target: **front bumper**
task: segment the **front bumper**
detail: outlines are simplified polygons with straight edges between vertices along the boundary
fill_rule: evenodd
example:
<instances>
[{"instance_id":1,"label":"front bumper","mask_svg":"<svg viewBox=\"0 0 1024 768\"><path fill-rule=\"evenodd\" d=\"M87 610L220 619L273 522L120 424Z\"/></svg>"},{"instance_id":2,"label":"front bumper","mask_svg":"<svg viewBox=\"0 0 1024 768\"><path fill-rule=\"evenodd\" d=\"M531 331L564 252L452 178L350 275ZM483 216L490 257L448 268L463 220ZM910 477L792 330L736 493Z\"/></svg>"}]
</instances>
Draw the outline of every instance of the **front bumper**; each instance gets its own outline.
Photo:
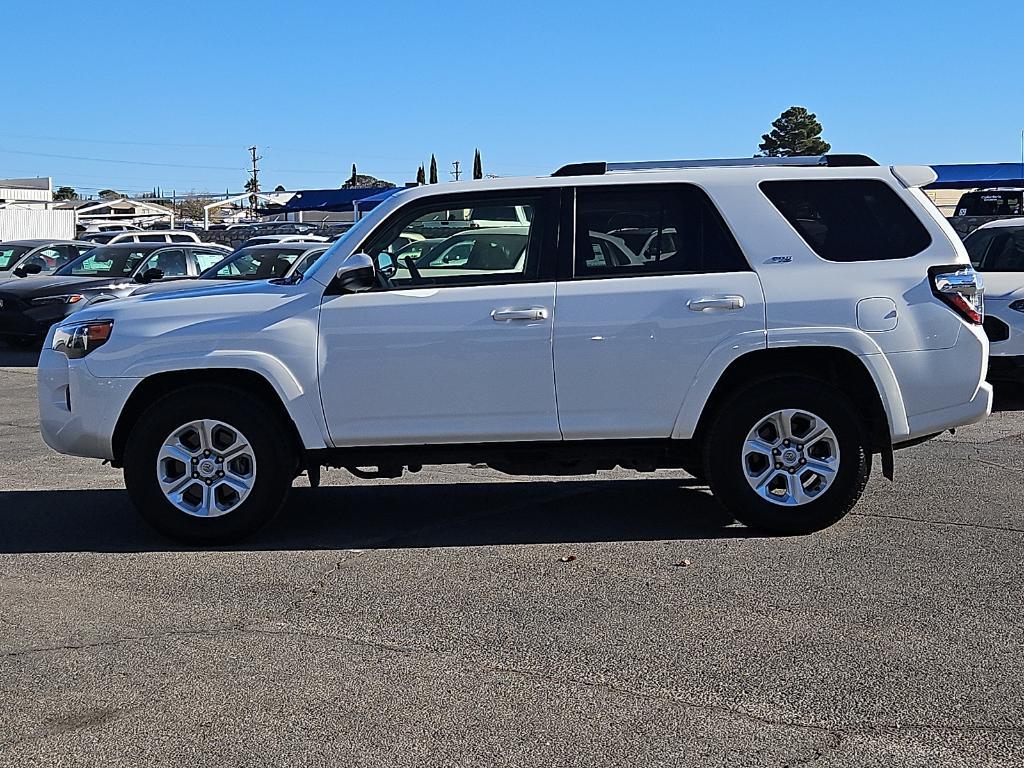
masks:
<instances>
[{"instance_id":1,"label":"front bumper","mask_svg":"<svg viewBox=\"0 0 1024 768\"><path fill-rule=\"evenodd\" d=\"M46 444L60 453L90 458L113 459L112 437L119 416L131 393L142 379L136 378L96 378L88 368L85 359L70 360L61 353L49 349L49 336L39 359L37 391L40 416L40 430Z\"/></svg>"},{"instance_id":2,"label":"front bumper","mask_svg":"<svg viewBox=\"0 0 1024 768\"><path fill-rule=\"evenodd\" d=\"M5 298L4 305L0 310L0 337L15 338L31 337L42 338L54 324L63 320L76 309L76 305L56 304L35 307L20 301L15 302Z\"/></svg>"}]
</instances>

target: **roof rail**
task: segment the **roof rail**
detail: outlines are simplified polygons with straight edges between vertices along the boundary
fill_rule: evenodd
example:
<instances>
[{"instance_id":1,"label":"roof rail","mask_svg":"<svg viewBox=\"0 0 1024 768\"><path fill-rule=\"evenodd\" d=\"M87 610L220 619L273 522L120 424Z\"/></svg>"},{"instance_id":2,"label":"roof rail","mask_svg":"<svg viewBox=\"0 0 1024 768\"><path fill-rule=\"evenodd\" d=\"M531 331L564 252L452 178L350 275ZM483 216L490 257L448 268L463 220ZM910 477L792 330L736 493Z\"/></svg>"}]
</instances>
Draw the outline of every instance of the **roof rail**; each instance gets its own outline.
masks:
<instances>
[{"instance_id":1,"label":"roof rail","mask_svg":"<svg viewBox=\"0 0 1024 768\"><path fill-rule=\"evenodd\" d=\"M878 166L877 162L865 155L855 154L828 154L816 156L732 158L716 159L624 162L589 162L568 164L556 170L551 176L557 177L587 175L601 175L611 172L620 172L721 167L740 167L801 166L853 167Z\"/></svg>"}]
</instances>

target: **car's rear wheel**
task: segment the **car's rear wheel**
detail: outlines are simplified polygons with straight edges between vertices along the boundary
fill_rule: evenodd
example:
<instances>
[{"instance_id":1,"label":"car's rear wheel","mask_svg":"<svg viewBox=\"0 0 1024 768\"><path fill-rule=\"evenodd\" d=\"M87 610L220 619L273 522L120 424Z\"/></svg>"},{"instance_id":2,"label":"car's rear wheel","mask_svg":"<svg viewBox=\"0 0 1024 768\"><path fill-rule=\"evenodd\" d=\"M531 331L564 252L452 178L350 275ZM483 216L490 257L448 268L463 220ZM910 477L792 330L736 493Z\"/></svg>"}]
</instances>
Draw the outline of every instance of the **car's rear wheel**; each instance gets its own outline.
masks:
<instances>
[{"instance_id":1,"label":"car's rear wheel","mask_svg":"<svg viewBox=\"0 0 1024 768\"><path fill-rule=\"evenodd\" d=\"M293 477L297 458L289 440L280 438L288 433L277 416L263 401L243 390L224 386L189 386L159 398L142 414L129 435L124 454L124 476L129 495L144 518L161 533L177 540L192 543L227 543L251 534L267 523L282 507Z\"/></svg>"},{"instance_id":2,"label":"car's rear wheel","mask_svg":"<svg viewBox=\"0 0 1024 768\"><path fill-rule=\"evenodd\" d=\"M752 527L780 534L808 533L828 527L849 512L862 494L870 473L871 453L866 430L852 401L842 392L820 380L802 376L770 377L750 383L723 402L707 434L705 460L711 491L734 517Z\"/></svg>"}]
</instances>

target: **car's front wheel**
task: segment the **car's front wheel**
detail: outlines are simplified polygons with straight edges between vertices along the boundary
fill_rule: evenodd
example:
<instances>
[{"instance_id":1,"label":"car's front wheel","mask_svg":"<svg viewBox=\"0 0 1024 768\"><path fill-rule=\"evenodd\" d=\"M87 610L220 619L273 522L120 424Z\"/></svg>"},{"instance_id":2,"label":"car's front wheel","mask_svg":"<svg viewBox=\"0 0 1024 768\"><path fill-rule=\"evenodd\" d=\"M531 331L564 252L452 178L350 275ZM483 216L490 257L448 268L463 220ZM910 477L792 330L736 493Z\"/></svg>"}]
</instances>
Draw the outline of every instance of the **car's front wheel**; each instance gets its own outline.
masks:
<instances>
[{"instance_id":1,"label":"car's front wheel","mask_svg":"<svg viewBox=\"0 0 1024 768\"><path fill-rule=\"evenodd\" d=\"M810 533L829 526L844 516L859 499L870 475L871 455L867 432L852 401L841 391L821 380L800 376L762 378L734 393L720 408L705 439L705 467L712 492L735 518L754 528L782 534Z\"/></svg>"},{"instance_id":2,"label":"car's front wheel","mask_svg":"<svg viewBox=\"0 0 1024 768\"><path fill-rule=\"evenodd\" d=\"M160 532L179 541L204 544L227 543L253 533L267 523L281 508L290 488L296 462L295 452L278 417L262 400L243 390L225 386L189 386L160 397L141 416L130 433L124 452L124 473L126 486L135 506L149 523Z\"/></svg>"}]
</instances>

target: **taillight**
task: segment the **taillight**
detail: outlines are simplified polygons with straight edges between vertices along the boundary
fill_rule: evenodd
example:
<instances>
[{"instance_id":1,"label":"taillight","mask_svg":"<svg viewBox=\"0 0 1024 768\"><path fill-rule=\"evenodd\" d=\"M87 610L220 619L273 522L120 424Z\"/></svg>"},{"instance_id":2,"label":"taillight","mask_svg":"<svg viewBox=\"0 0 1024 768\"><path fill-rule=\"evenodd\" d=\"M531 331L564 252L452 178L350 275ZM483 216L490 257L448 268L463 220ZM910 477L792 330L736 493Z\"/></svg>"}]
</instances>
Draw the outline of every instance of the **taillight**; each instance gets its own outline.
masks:
<instances>
[{"instance_id":1,"label":"taillight","mask_svg":"<svg viewBox=\"0 0 1024 768\"><path fill-rule=\"evenodd\" d=\"M974 324L981 324L984 319L984 285L982 277L971 266L955 265L930 268L929 275L933 293L966 320Z\"/></svg>"}]
</instances>

